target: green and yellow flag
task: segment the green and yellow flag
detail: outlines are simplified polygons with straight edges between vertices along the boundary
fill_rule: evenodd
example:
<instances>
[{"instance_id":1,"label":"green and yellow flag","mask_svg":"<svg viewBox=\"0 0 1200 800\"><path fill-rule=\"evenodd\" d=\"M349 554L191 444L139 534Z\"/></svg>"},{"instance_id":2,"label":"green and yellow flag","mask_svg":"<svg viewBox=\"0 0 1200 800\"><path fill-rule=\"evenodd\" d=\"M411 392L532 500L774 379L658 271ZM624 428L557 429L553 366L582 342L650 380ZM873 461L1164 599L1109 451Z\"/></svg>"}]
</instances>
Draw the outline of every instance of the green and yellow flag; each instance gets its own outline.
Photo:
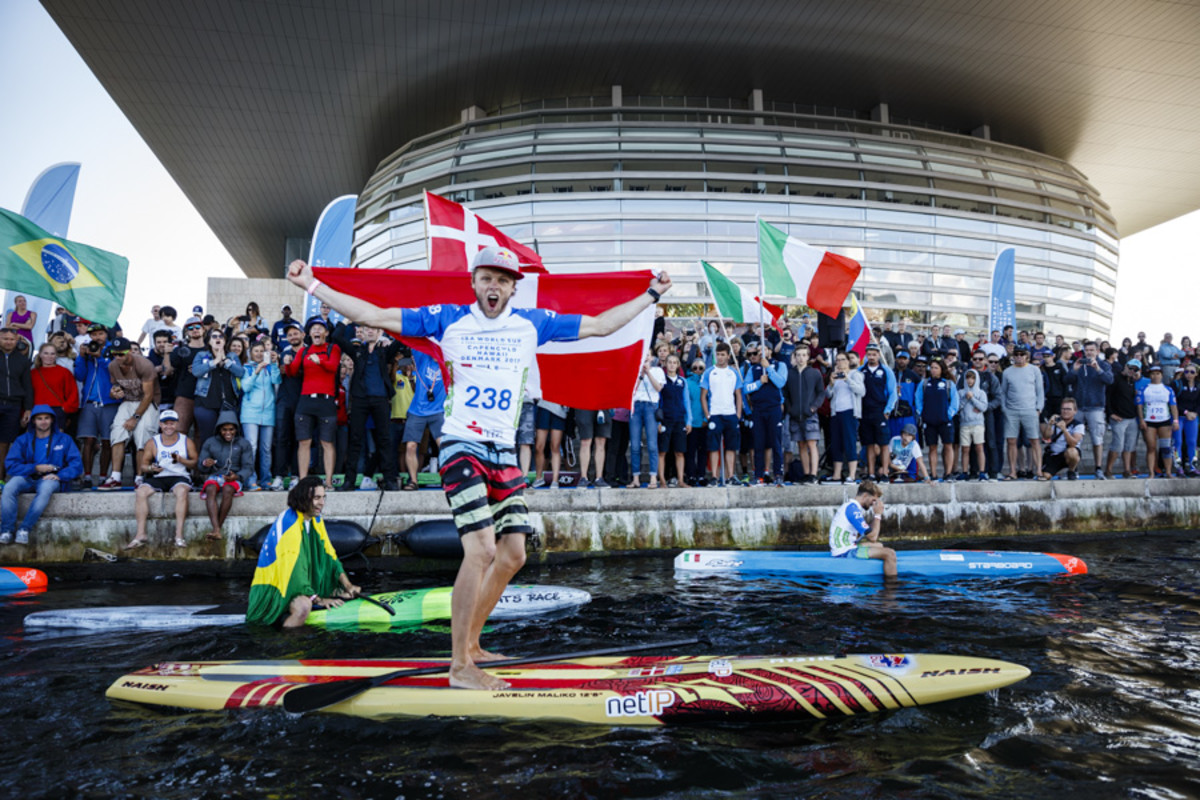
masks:
<instances>
[{"instance_id":1,"label":"green and yellow flag","mask_svg":"<svg viewBox=\"0 0 1200 800\"><path fill-rule=\"evenodd\" d=\"M0 207L0 288L53 300L75 314L110 326L115 324L123 304L129 261L122 256L53 236L23 216Z\"/></svg>"}]
</instances>

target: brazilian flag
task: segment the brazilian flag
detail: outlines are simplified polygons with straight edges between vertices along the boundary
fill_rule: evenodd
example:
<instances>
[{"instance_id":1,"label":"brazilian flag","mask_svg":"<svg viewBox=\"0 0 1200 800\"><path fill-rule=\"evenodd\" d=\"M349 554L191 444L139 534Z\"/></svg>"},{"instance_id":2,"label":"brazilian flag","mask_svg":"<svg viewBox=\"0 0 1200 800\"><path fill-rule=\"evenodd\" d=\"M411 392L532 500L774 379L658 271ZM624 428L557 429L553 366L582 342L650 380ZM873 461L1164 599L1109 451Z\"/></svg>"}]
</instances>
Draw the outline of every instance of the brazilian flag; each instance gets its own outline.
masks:
<instances>
[{"instance_id":1,"label":"brazilian flag","mask_svg":"<svg viewBox=\"0 0 1200 800\"><path fill-rule=\"evenodd\" d=\"M78 316L110 326L115 325L123 304L129 260L121 256L54 236L19 214L0 208L0 288L53 300Z\"/></svg>"}]
</instances>

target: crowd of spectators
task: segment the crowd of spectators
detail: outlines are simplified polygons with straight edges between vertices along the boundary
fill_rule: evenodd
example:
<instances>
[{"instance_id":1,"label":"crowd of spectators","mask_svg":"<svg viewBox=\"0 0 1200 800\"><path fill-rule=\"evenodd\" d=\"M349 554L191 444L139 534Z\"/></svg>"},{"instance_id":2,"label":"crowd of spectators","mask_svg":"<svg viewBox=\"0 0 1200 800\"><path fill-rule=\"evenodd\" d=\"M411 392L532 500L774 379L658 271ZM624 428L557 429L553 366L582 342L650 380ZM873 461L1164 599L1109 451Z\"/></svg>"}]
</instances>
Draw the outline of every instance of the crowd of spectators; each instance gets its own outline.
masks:
<instances>
[{"instance_id":1,"label":"crowd of spectators","mask_svg":"<svg viewBox=\"0 0 1200 800\"><path fill-rule=\"evenodd\" d=\"M1197 474L1198 363L1192 341L1166 333L1156 348L1139 332L1136 342L1079 341L1010 327L973 336L945 325L910 329L906 319L877 326L863 359L839 346L845 331L821 330L808 315L768 328L660 316L629 409L579 410L527 397L520 417L518 439L522 466L536 488L735 485L892 480L1045 480L1076 477L1087 460L1094 478ZM220 321L196 305L183 320L173 307L156 306L133 342L121 331L58 311L44 327L18 298L0 330L0 479L5 479L0 544L25 540L53 491L138 489L139 531L131 545L144 541L144 500L155 491L203 491L216 539L234 497L246 491L281 490L310 474L322 476L327 489L414 490L436 482L437 448L446 393L438 363L371 328L331 322L328 307L302 324L286 304L271 322L252 301L242 314ZM36 511L18 526L16 496L36 490ZM1139 439L1146 445L1145 461L1138 463Z\"/></svg>"}]
</instances>

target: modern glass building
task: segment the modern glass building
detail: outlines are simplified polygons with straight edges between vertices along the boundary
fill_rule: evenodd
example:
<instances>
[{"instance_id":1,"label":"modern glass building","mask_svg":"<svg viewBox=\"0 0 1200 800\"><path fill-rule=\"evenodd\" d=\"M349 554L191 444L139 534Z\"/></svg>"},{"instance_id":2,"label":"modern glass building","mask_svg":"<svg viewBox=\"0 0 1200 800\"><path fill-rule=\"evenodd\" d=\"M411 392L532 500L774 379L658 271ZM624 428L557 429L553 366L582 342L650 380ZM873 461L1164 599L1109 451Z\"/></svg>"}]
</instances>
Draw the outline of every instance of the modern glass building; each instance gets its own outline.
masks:
<instances>
[{"instance_id":1,"label":"modern glass building","mask_svg":"<svg viewBox=\"0 0 1200 800\"><path fill-rule=\"evenodd\" d=\"M874 320L897 315L980 330L986 325L991 265L1000 249L1015 247L1019 324L1073 337L1106 336L1111 324L1118 260L1118 239L1112 214L1085 177L1065 161L984 138L940 131L908 121L877 121L837 110L697 98L622 98L615 96L549 101L469 114L475 118L406 143L380 164L358 198L354 264L361 267L407 269L426 268L422 191L429 190L466 204L522 242L534 243L551 271L668 270L677 286L667 298L672 303L710 303L699 262L708 261L748 288L757 287L755 220L759 216L808 243L855 258L865 267L855 291ZM887 120L886 107L874 115Z\"/></svg>"}]
</instances>

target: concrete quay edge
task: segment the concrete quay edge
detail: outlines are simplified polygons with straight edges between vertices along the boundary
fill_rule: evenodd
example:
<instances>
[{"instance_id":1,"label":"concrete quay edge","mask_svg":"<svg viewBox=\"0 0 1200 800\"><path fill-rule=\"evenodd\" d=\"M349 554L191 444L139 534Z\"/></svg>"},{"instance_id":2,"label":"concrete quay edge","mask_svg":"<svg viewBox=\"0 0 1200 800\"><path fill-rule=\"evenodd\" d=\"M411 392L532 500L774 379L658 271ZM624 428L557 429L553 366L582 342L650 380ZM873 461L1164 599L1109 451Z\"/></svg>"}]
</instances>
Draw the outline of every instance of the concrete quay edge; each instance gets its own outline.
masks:
<instances>
[{"instance_id":1,"label":"concrete quay edge","mask_svg":"<svg viewBox=\"0 0 1200 800\"><path fill-rule=\"evenodd\" d=\"M527 490L527 501L540 544L531 561L554 555L676 550L688 548L737 549L821 547L836 507L852 496L853 485L835 485L746 488L551 490ZM921 484L885 485L887 512L882 528L884 540L906 542L1149 529L1200 528L1200 479ZM235 560L235 537L252 535L285 508L285 493L257 492L236 499L221 542L204 539L210 528L203 500L191 493L182 549L173 546L174 498L158 495L150 498L149 546L127 553L121 549L135 534L133 493L123 492L76 492L54 496L29 545L0 547L0 564L46 564L79 562L88 548L138 559L187 560ZM325 518L353 520L381 539L425 519L449 519L449 509L440 489L414 492L334 492L327 498ZM390 557L412 556L403 546L387 538L368 555ZM25 496L21 504L22 514L32 496Z\"/></svg>"}]
</instances>

